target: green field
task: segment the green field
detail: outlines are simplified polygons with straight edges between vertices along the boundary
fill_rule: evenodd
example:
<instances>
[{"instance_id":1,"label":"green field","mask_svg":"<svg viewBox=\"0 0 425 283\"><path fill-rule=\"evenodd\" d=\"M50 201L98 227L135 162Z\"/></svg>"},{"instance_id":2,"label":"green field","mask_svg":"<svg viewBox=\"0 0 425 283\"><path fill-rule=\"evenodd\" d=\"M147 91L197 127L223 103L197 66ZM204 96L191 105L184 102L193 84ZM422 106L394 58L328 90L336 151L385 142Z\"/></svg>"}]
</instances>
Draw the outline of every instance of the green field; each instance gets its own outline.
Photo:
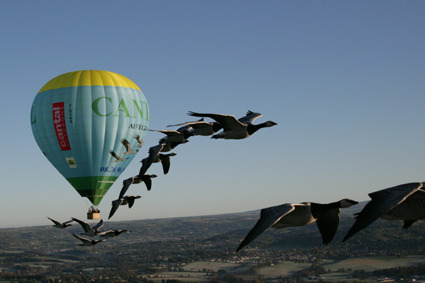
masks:
<instances>
[{"instance_id":1,"label":"green field","mask_svg":"<svg viewBox=\"0 0 425 283\"><path fill-rule=\"evenodd\" d=\"M355 258L338 261L326 264L323 267L327 270L329 269L334 272L340 269L347 269L351 268L351 270L363 270L367 272L379 269L385 269L400 266L413 266L419 263L423 263L425 260L425 256L418 255L416 256L408 256L399 258L395 257L375 257Z\"/></svg>"},{"instance_id":2,"label":"green field","mask_svg":"<svg viewBox=\"0 0 425 283\"><path fill-rule=\"evenodd\" d=\"M189 281L208 281L208 271L216 272L219 270L224 270L231 274L245 278L247 276L253 279L257 276L261 276L265 278L292 277L295 272L311 267L311 263L303 263L288 261L283 262L269 266L261 267L256 270L256 276L253 274L247 274L249 267L234 263L227 263L202 261L187 264L182 272L165 272L161 273L162 279L175 279ZM401 266L412 266L425 261L425 256L419 255L415 256L408 256L399 258L395 257L371 257L355 258L338 261L327 260L323 262L323 267L332 273L323 274L320 278L332 281L340 281L351 277L351 272L357 270L363 270L367 272L379 269L383 269ZM346 272L339 272L344 269Z\"/></svg>"}]
</instances>

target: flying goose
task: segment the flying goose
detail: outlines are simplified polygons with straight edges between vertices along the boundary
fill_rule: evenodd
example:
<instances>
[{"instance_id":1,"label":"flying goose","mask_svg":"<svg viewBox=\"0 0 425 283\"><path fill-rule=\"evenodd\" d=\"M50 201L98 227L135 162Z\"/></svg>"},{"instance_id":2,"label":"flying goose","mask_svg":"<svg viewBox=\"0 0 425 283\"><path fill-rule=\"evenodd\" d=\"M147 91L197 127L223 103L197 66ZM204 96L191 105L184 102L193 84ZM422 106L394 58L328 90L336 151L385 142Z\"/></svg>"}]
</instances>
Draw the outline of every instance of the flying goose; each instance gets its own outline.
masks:
<instances>
[{"instance_id":1,"label":"flying goose","mask_svg":"<svg viewBox=\"0 0 425 283\"><path fill-rule=\"evenodd\" d=\"M219 123L215 122L205 122L203 117L200 120L191 122L187 122L173 125L169 125L166 127L180 126L184 125L189 126L193 129L193 135L208 136L215 134L215 133L221 129L222 129L222 127ZM179 131L183 130L182 129L181 127L178 131Z\"/></svg>"},{"instance_id":2,"label":"flying goose","mask_svg":"<svg viewBox=\"0 0 425 283\"><path fill-rule=\"evenodd\" d=\"M158 145L150 147L149 149L149 153L148 157L147 157L141 161L142 163L142 167L141 167L139 172L139 176L144 176L146 172L151 165L156 159L158 155L163 149L165 145L165 143L159 143Z\"/></svg>"},{"instance_id":3,"label":"flying goose","mask_svg":"<svg viewBox=\"0 0 425 283\"><path fill-rule=\"evenodd\" d=\"M71 218L75 221L81 225L85 232L79 234L88 236L92 237L96 237L99 232L99 228L100 230L102 228L104 224L102 219L94 226L93 227L88 224L88 223L83 221L76 218Z\"/></svg>"},{"instance_id":4,"label":"flying goose","mask_svg":"<svg viewBox=\"0 0 425 283\"><path fill-rule=\"evenodd\" d=\"M287 203L277 206L266 208L261 210L260 218L241 243L237 249L237 252L251 242L263 232L270 227L277 228L282 228L298 226L302 226L316 222L317 225L322 237L323 244L328 244L333 238L337 230L339 220L340 208L347 208L358 203L359 202L349 199L344 199L332 203L324 204L309 202L305 202L297 204Z\"/></svg>"},{"instance_id":5,"label":"flying goose","mask_svg":"<svg viewBox=\"0 0 425 283\"><path fill-rule=\"evenodd\" d=\"M134 205L135 200L141 198L141 196L137 195L139 196L128 195L130 196L125 196L116 200L112 201L112 206L108 219L110 219L115 213L121 204L122 205L128 205L129 209L130 208Z\"/></svg>"},{"instance_id":6,"label":"flying goose","mask_svg":"<svg viewBox=\"0 0 425 283\"><path fill-rule=\"evenodd\" d=\"M123 144L126 149L126 153L125 151L121 156L121 157L127 154L135 154L136 152L131 149L131 145L130 145L129 141L124 138L122 140L121 138L121 143Z\"/></svg>"},{"instance_id":7,"label":"flying goose","mask_svg":"<svg viewBox=\"0 0 425 283\"><path fill-rule=\"evenodd\" d=\"M115 237L121 234L122 233L129 233L130 231L126 229L122 229L124 230L109 230L99 233L99 236L102 237L108 238Z\"/></svg>"},{"instance_id":8,"label":"flying goose","mask_svg":"<svg viewBox=\"0 0 425 283\"><path fill-rule=\"evenodd\" d=\"M369 195L371 199L360 212L356 214L356 220L343 239L344 242L356 233L363 229L379 218L387 220L400 220L404 221L403 229L406 229L412 225L415 221L425 218L425 197L424 182L416 182L412 183L408 183L370 193Z\"/></svg>"},{"instance_id":9,"label":"flying goose","mask_svg":"<svg viewBox=\"0 0 425 283\"><path fill-rule=\"evenodd\" d=\"M143 178L139 178L140 176L138 175L124 180L123 182L123 186L120 192L119 196L118 200L119 199L123 198L130 185L134 184L138 184L144 182L148 191L150 191L152 186L152 180L150 179L157 177L157 176L153 174L151 175L146 174L141 177Z\"/></svg>"},{"instance_id":10,"label":"flying goose","mask_svg":"<svg viewBox=\"0 0 425 283\"><path fill-rule=\"evenodd\" d=\"M96 239L96 240L84 238L85 237L81 237L75 234L72 235L83 242L82 243L78 245L83 246L92 246L101 242L103 242L107 240L105 239Z\"/></svg>"},{"instance_id":11,"label":"flying goose","mask_svg":"<svg viewBox=\"0 0 425 283\"><path fill-rule=\"evenodd\" d=\"M272 121L268 121L257 125L252 124L255 119L262 116L262 114L256 113L249 111L246 116L240 119L245 118L244 123L237 119L232 115L219 114L211 113L198 113L190 111L187 113L191 116L200 117L208 117L216 121L223 127L223 131L219 133L212 136L211 138L218 139L220 138L225 139L243 139L248 137L255 133L258 130L265 127L271 127L278 124ZM246 118L250 113L257 114L250 118Z\"/></svg>"},{"instance_id":12,"label":"flying goose","mask_svg":"<svg viewBox=\"0 0 425 283\"><path fill-rule=\"evenodd\" d=\"M146 167L147 167L147 164L150 163L156 163L161 162L163 168L163 172L165 175L169 172L170 164L170 157L176 155L176 153L170 153L166 154L158 153L155 158L150 160L150 156L146 158L145 158L141 161L143 165L141 166Z\"/></svg>"},{"instance_id":13,"label":"flying goose","mask_svg":"<svg viewBox=\"0 0 425 283\"><path fill-rule=\"evenodd\" d=\"M115 162L125 161L129 159L127 158L122 158L116 154L112 149L110 152L110 154L116 159Z\"/></svg>"},{"instance_id":14,"label":"flying goose","mask_svg":"<svg viewBox=\"0 0 425 283\"><path fill-rule=\"evenodd\" d=\"M54 223L53 227L55 227L61 229L67 228L67 227L72 226L72 224L68 224L70 223L74 221L74 220L70 219L72 220L67 221L62 223L56 220L49 217L46 217Z\"/></svg>"}]
</instances>

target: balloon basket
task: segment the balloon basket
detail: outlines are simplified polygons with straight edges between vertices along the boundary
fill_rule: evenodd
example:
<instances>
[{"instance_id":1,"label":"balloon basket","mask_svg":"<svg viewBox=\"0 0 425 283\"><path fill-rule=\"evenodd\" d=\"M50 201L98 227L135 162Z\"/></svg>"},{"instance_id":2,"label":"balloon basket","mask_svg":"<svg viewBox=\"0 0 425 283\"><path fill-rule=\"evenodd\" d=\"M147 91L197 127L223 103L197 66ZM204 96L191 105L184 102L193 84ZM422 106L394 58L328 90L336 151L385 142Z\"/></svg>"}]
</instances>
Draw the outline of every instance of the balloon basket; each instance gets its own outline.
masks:
<instances>
[{"instance_id":1,"label":"balloon basket","mask_svg":"<svg viewBox=\"0 0 425 283\"><path fill-rule=\"evenodd\" d=\"M96 212L88 212L87 215L87 219L91 220L100 219L100 213Z\"/></svg>"},{"instance_id":2,"label":"balloon basket","mask_svg":"<svg viewBox=\"0 0 425 283\"><path fill-rule=\"evenodd\" d=\"M95 206L91 206L88 211L87 215L87 219L91 220L100 219L100 211L99 209L94 207Z\"/></svg>"}]
</instances>

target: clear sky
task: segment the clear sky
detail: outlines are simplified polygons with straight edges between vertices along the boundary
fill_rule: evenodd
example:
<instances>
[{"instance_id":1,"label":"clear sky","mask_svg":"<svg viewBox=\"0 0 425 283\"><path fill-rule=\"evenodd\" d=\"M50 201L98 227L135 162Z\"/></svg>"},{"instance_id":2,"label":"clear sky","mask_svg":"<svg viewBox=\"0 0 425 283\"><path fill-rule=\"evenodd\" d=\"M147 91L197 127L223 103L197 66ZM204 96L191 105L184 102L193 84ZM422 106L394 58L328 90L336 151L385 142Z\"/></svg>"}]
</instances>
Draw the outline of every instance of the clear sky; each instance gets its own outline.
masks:
<instances>
[{"instance_id":1,"label":"clear sky","mask_svg":"<svg viewBox=\"0 0 425 283\"><path fill-rule=\"evenodd\" d=\"M90 203L79 195L42 154L33 137L30 122L30 110L35 95L46 82L62 73L85 69L100 69L119 73L133 80L144 92L150 107L152 129L164 129L170 124L193 120L188 111L225 113L240 117L250 110L264 114L255 123L273 120L279 125L264 129L245 140L213 140L208 137L192 137L189 142L176 148L169 173L163 176L160 164L153 164L149 172L158 174L149 193L143 184L131 187L128 193L142 195L133 208L121 207L111 220L116 221L229 213L253 210L288 202L332 202L346 197L360 201L367 200L369 192L404 183L425 180L425 117L423 113L425 102L425 1L101 1L1 1L0 20L1 139L1 170L0 227L15 227L51 224L46 215L64 221L72 217L84 219ZM111 188L99 206L106 221L112 200L118 196L123 179L138 174L140 161L163 134L149 131L144 146L133 162Z\"/></svg>"}]
</instances>

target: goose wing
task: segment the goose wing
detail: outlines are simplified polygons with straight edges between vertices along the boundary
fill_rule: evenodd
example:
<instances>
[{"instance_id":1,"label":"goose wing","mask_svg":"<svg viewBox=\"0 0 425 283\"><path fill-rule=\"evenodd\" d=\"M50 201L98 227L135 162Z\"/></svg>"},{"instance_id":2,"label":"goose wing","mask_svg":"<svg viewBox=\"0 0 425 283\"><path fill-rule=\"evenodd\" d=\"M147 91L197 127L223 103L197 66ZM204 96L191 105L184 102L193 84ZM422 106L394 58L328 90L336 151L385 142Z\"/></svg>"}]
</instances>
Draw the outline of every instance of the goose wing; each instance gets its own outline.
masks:
<instances>
[{"instance_id":1,"label":"goose wing","mask_svg":"<svg viewBox=\"0 0 425 283\"><path fill-rule=\"evenodd\" d=\"M249 232L245 238L243 239L241 243L237 249L237 252L247 245L267 229L277 222L286 215L294 210L295 206L291 204L283 204L281 205L262 209L260 214L260 218L255 225Z\"/></svg>"},{"instance_id":2,"label":"goose wing","mask_svg":"<svg viewBox=\"0 0 425 283\"><path fill-rule=\"evenodd\" d=\"M112 201L112 205L108 218L109 219L113 216L118 209L121 204L123 200L124 199L120 198L119 199Z\"/></svg>"},{"instance_id":3,"label":"goose wing","mask_svg":"<svg viewBox=\"0 0 425 283\"><path fill-rule=\"evenodd\" d=\"M317 219L316 223L321 234L322 238L322 244L326 244L330 243L336 233L339 224L340 218L340 209L338 208L334 208L332 209L326 210L325 212L321 213L320 218Z\"/></svg>"},{"instance_id":4,"label":"goose wing","mask_svg":"<svg viewBox=\"0 0 425 283\"><path fill-rule=\"evenodd\" d=\"M97 231L102 228L104 224L104 223L102 218L92 229L95 231Z\"/></svg>"},{"instance_id":5,"label":"goose wing","mask_svg":"<svg viewBox=\"0 0 425 283\"><path fill-rule=\"evenodd\" d=\"M119 195L119 199L123 198L123 197L132 183L134 182L134 178L137 178L137 176L133 177L132 177L124 180L123 182L123 186L121 190Z\"/></svg>"},{"instance_id":6,"label":"goose wing","mask_svg":"<svg viewBox=\"0 0 425 283\"><path fill-rule=\"evenodd\" d=\"M71 220L66 221L61 224L65 225L69 223L73 222L75 221L71 219Z\"/></svg>"},{"instance_id":7,"label":"goose wing","mask_svg":"<svg viewBox=\"0 0 425 283\"><path fill-rule=\"evenodd\" d=\"M190 116L203 117L208 117L216 121L222 126L224 131L237 128L246 126L234 117L236 116L223 114L207 113L198 113L190 111L191 112L188 112Z\"/></svg>"},{"instance_id":8,"label":"goose wing","mask_svg":"<svg viewBox=\"0 0 425 283\"><path fill-rule=\"evenodd\" d=\"M135 199L142 198L139 196L134 196L136 197L131 196L127 198L128 207L130 208L134 205L135 201Z\"/></svg>"},{"instance_id":9,"label":"goose wing","mask_svg":"<svg viewBox=\"0 0 425 283\"><path fill-rule=\"evenodd\" d=\"M202 118L196 121L188 122L187 122L176 124L171 125L167 125L167 127L173 127L178 126L191 125L189 126L196 124L202 123L204 120L204 118Z\"/></svg>"},{"instance_id":10,"label":"goose wing","mask_svg":"<svg viewBox=\"0 0 425 283\"><path fill-rule=\"evenodd\" d=\"M345 241L356 233L369 225L382 215L401 203L412 194L421 188L423 184L418 182L414 183L409 183L400 185L382 190L371 193L369 195L371 199L362 210L356 217L356 221L344 237L343 241Z\"/></svg>"},{"instance_id":11,"label":"goose wing","mask_svg":"<svg viewBox=\"0 0 425 283\"><path fill-rule=\"evenodd\" d=\"M160 132L166 135L167 135L167 140L171 142L181 142L185 140L183 136L182 132L174 130L150 130L153 131Z\"/></svg>"},{"instance_id":12,"label":"goose wing","mask_svg":"<svg viewBox=\"0 0 425 283\"><path fill-rule=\"evenodd\" d=\"M72 234L72 235L83 242L91 243L92 241L93 240L83 237L79 236L75 234Z\"/></svg>"},{"instance_id":13,"label":"goose wing","mask_svg":"<svg viewBox=\"0 0 425 283\"><path fill-rule=\"evenodd\" d=\"M260 113L256 113L249 110L248 110L245 116L239 119L240 122L246 124L251 124L258 118L264 116Z\"/></svg>"},{"instance_id":14,"label":"goose wing","mask_svg":"<svg viewBox=\"0 0 425 283\"><path fill-rule=\"evenodd\" d=\"M168 155L161 154L161 161L163 169L163 173L166 174L169 172L170 166L170 156Z\"/></svg>"},{"instance_id":15,"label":"goose wing","mask_svg":"<svg viewBox=\"0 0 425 283\"><path fill-rule=\"evenodd\" d=\"M90 231L94 232L91 226L87 223L83 221L76 218L72 218L73 220L81 225L85 232L89 232Z\"/></svg>"},{"instance_id":16,"label":"goose wing","mask_svg":"<svg viewBox=\"0 0 425 283\"><path fill-rule=\"evenodd\" d=\"M142 179L148 169L154 161L158 155L161 150L163 150L165 144L164 143L160 143L159 145L153 146L149 148L149 156L146 158L142 160L142 166L139 172L139 179Z\"/></svg>"},{"instance_id":17,"label":"goose wing","mask_svg":"<svg viewBox=\"0 0 425 283\"><path fill-rule=\"evenodd\" d=\"M58 221L49 217L47 217L48 219L52 221L55 225L56 227L63 226L61 225L63 224Z\"/></svg>"},{"instance_id":18,"label":"goose wing","mask_svg":"<svg viewBox=\"0 0 425 283\"><path fill-rule=\"evenodd\" d=\"M152 182L151 178L157 177L157 176L153 174L151 175L144 175L142 178L142 179L146 186L148 191L150 191L152 186Z\"/></svg>"}]
</instances>

